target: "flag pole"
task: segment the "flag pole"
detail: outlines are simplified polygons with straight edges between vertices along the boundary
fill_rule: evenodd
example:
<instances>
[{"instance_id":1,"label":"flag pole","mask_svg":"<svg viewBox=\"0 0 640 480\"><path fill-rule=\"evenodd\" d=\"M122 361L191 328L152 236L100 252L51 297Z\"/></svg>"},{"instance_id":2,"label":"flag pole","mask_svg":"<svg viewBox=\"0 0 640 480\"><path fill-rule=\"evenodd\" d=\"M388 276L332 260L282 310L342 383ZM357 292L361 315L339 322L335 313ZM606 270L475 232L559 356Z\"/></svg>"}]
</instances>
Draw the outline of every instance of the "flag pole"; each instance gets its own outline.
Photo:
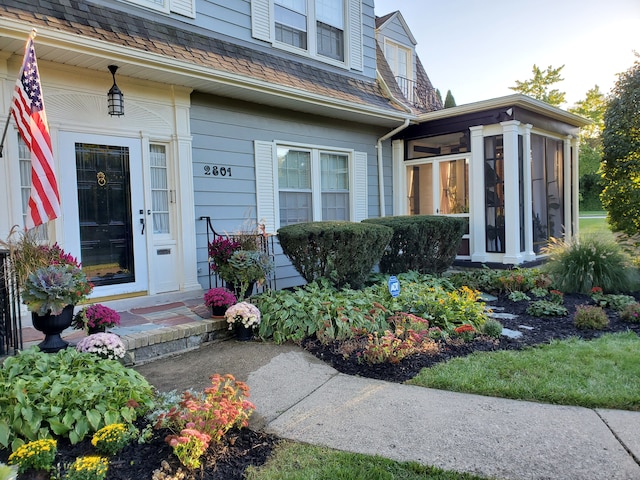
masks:
<instances>
[{"instance_id":1,"label":"flag pole","mask_svg":"<svg viewBox=\"0 0 640 480\"><path fill-rule=\"evenodd\" d=\"M4 157L3 156L4 141L5 141L11 116L11 107L8 115L0 142L0 158ZM30 34L30 39L35 39L37 33L37 29L33 28ZM18 78L21 76L23 71L24 65L22 65L20 71Z\"/></svg>"}]
</instances>

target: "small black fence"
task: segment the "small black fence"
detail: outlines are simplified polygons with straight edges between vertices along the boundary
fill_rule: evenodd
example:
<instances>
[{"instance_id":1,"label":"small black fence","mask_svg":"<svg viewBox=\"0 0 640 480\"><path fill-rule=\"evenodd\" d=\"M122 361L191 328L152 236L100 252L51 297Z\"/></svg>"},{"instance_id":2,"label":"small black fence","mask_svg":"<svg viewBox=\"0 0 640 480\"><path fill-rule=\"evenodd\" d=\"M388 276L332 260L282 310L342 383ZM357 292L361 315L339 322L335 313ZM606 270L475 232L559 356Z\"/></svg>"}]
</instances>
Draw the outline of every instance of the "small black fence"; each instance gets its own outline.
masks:
<instances>
[{"instance_id":1,"label":"small black fence","mask_svg":"<svg viewBox=\"0 0 640 480\"><path fill-rule=\"evenodd\" d=\"M20 296L18 285L17 278L11 264L11 259L8 251L0 250L0 356L10 355L14 355L23 348L22 327L20 312L20 304L19 300Z\"/></svg>"},{"instance_id":2,"label":"small black fence","mask_svg":"<svg viewBox=\"0 0 640 480\"><path fill-rule=\"evenodd\" d=\"M203 216L198 219L206 221L207 229L207 256L209 251L208 246L218 238L222 237L238 241L245 240L249 237L254 238L258 250L268 255L275 264L274 235L262 234L241 233L235 234L221 234L215 231L212 224L210 216ZM263 284L255 286L257 293L276 289L276 273L275 268L267 277ZM208 266L209 288L222 286L225 282L217 276L212 268L212 261L208 255Z\"/></svg>"}]
</instances>

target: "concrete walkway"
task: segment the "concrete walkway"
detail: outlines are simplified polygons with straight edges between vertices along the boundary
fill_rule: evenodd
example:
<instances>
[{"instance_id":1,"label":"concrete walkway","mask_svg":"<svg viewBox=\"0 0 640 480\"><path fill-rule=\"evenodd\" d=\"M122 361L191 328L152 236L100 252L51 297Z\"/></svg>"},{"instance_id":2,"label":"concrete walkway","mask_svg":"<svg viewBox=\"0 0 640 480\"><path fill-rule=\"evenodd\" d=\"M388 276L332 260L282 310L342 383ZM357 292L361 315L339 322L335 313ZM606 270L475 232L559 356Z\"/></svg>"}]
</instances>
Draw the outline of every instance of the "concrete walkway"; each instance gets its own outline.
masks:
<instances>
[{"instance_id":1,"label":"concrete walkway","mask_svg":"<svg viewBox=\"0 0 640 480\"><path fill-rule=\"evenodd\" d=\"M249 384L252 399L257 408L251 420L251 428L261 428L282 438L349 451L381 456L398 460L409 460L446 469L502 479L640 480L640 412L564 407L455 393L344 375L294 345L279 346L267 343L226 341L172 358L159 360L136 368L161 391L205 388L212 373L230 373Z\"/></svg>"}]
</instances>

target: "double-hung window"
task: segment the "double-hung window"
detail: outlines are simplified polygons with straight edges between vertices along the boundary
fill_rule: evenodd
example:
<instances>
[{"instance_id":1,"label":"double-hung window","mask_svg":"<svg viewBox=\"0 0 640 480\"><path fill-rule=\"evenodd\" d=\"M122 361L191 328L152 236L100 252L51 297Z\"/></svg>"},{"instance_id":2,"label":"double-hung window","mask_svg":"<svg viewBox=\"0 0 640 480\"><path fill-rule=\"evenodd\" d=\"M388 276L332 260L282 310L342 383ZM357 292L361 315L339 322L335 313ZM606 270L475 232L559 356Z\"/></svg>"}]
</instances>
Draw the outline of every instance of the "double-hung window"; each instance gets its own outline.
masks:
<instances>
[{"instance_id":1,"label":"double-hung window","mask_svg":"<svg viewBox=\"0 0 640 480\"><path fill-rule=\"evenodd\" d=\"M255 141L256 174L258 205L258 218L263 219L270 233L283 226L297 223L315 221L360 221L368 217L367 172L367 153L350 150L309 145L285 144L281 142L269 142Z\"/></svg>"},{"instance_id":2,"label":"double-hung window","mask_svg":"<svg viewBox=\"0 0 640 480\"><path fill-rule=\"evenodd\" d=\"M349 182L349 155L344 153L279 146L277 150L278 173L280 226L317 220L350 220L349 197L350 193Z\"/></svg>"},{"instance_id":3,"label":"double-hung window","mask_svg":"<svg viewBox=\"0 0 640 480\"><path fill-rule=\"evenodd\" d=\"M362 9L361 0L251 0L252 35L256 38L270 42L276 47L323 60L330 63L344 65L357 70L362 70Z\"/></svg>"}]
</instances>

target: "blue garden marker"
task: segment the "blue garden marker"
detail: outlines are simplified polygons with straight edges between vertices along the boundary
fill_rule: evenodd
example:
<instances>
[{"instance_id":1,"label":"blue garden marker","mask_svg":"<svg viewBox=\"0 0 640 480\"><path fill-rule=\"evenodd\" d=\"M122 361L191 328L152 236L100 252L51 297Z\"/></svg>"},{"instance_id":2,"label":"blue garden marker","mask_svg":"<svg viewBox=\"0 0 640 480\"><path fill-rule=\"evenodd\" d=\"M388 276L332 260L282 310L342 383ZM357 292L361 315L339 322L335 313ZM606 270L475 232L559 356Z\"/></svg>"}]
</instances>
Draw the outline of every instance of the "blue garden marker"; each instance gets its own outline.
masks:
<instances>
[{"instance_id":1,"label":"blue garden marker","mask_svg":"<svg viewBox=\"0 0 640 480\"><path fill-rule=\"evenodd\" d=\"M396 297L399 295L400 291L400 283L396 276L390 276L389 280L388 281L388 285L389 293L390 293L392 297Z\"/></svg>"}]
</instances>

